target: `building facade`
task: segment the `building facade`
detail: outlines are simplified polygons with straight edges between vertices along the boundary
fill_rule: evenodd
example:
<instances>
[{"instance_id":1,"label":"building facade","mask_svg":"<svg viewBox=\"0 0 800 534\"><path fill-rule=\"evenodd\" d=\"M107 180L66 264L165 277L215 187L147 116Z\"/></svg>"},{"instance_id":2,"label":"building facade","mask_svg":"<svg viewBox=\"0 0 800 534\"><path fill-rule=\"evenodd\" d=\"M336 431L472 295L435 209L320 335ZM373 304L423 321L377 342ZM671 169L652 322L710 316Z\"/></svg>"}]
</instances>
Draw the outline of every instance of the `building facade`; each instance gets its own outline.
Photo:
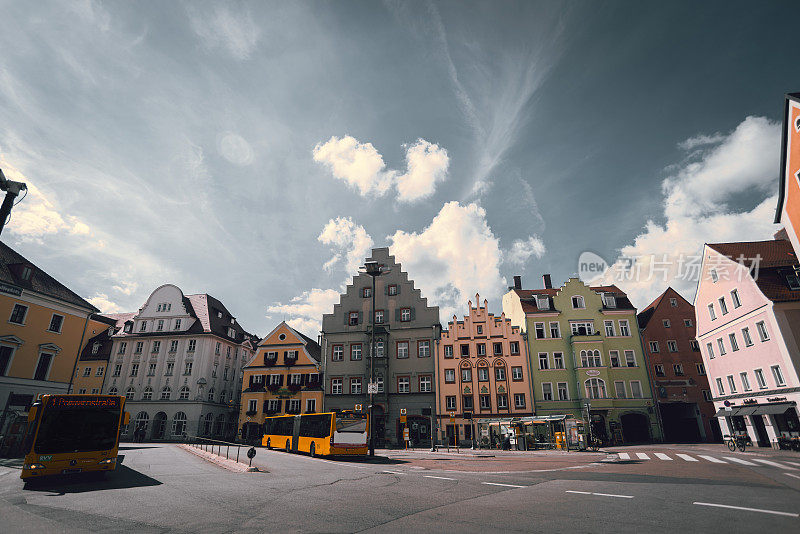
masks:
<instances>
[{"instance_id":1,"label":"building facade","mask_svg":"<svg viewBox=\"0 0 800 534\"><path fill-rule=\"evenodd\" d=\"M768 241L713 244L704 245L702 270L695 301L697 336L712 390L716 413L724 434L747 433L753 442L761 446L777 446L782 438L800 436L797 405L800 400L800 283L796 274L798 262L790 242L782 239Z\"/></svg>"},{"instance_id":2,"label":"building facade","mask_svg":"<svg viewBox=\"0 0 800 534\"><path fill-rule=\"evenodd\" d=\"M654 401L636 318L636 311L623 291L615 286L589 287L576 278L570 278L561 288L552 288L549 275L543 275L544 288L536 290L522 290L520 277L515 277L515 284L503 298L503 310L506 316L527 335L527 348L532 372L534 400L537 415L567 415L577 419L590 420L592 436L607 440L638 442L660 440L662 436L654 406Z\"/></svg>"},{"instance_id":3,"label":"building facade","mask_svg":"<svg viewBox=\"0 0 800 534\"><path fill-rule=\"evenodd\" d=\"M800 93L786 94L782 135L781 166L777 209L774 223L783 224L796 254L800 254L800 97Z\"/></svg>"},{"instance_id":4,"label":"building facade","mask_svg":"<svg viewBox=\"0 0 800 534\"><path fill-rule=\"evenodd\" d=\"M363 272L355 275L331 313L323 316L322 327L325 362L325 410L353 410L359 403L365 410L369 403L367 392L370 378L369 360L375 361L376 388L373 426L378 446L387 443L398 443L402 440L400 410L405 409L411 440L416 443L430 443L432 412L435 402L435 345L441 330L438 307L431 307L386 248L375 248L367 261L375 261L389 272L375 279L375 317L372 321L372 278ZM376 347L374 360L370 355L371 332L374 325Z\"/></svg>"},{"instance_id":5,"label":"building facade","mask_svg":"<svg viewBox=\"0 0 800 534\"><path fill-rule=\"evenodd\" d=\"M89 339L80 354L73 378L73 382L71 392L79 394L98 394L102 392L113 343L113 336L122 326L117 327L117 320L100 315L95 315L94 320L106 324L106 328Z\"/></svg>"},{"instance_id":6,"label":"building facade","mask_svg":"<svg viewBox=\"0 0 800 534\"><path fill-rule=\"evenodd\" d=\"M696 330L694 306L670 287L638 314L638 322L652 382L651 387L655 395L665 441L686 443L707 442L720 442L722 436L715 412L705 366L695 335Z\"/></svg>"},{"instance_id":7,"label":"building facade","mask_svg":"<svg viewBox=\"0 0 800 534\"><path fill-rule=\"evenodd\" d=\"M103 393L126 395L126 410L131 413L131 424L124 430L123 439L179 440L187 436L212 436L231 439L235 436L241 390L242 368L252 355L258 339L245 331L221 302L207 294L184 295L177 286L166 284L156 289L137 312L113 317L123 323L122 329L114 335L108 370Z\"/></svg>"},{"instance_id":8,"label":"building facade","mask_svg":"<svg viewBox=\"0 0 800 534\"><path fill-rule=\"evenodd\" d=\"M488 312L486 299L480 306L480 297L476 294L474 307L472 301L467 302L469 314L459 321L455 315L442 333L436 352L437 380L436 384L437 398L436 412L438 421L439 442L466 445L483 440L489 445L488 437L475 435L482 421L490 420L511 422L512 418L534 415L534 409L530 377L529 361L524 352L525 341L519 327L514 325L503 315L497 317Z\"/></svg>"},{"instance_id":9,"label":"building facade","mask_svg":"<svg viewBox=\"0 0 800 534\"><path fill-rule=\"evenodd\" d=\"M242 439L248 442L260 443L263 435L264 417L291 414L323 412L322 364L320 344L282 322L259 343L250 361L246 363L243 370L242 397L239 419Z\"/></svg>"}]
</instances>

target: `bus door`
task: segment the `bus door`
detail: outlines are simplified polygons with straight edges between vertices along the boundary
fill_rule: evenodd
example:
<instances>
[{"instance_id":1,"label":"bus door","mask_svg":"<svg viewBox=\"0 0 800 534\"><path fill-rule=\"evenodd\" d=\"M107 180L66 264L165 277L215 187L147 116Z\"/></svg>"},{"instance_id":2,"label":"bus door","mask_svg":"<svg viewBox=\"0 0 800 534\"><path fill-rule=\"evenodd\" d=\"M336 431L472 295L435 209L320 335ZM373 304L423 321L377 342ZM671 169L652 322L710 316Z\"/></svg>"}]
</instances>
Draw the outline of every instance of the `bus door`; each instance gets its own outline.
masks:
<instances>
[{"instance_id":1,"label":"bus door","mask_svg":"<svg viewBox=\"0 0 800 534\"><path fill-rule=\"evenodd\" d=\"M296 415L293 419L293 428L292 441L291 448L292 452L298 452L299 439L300 431L300 427L301 417Z\"/></svg>"}]
</instances>

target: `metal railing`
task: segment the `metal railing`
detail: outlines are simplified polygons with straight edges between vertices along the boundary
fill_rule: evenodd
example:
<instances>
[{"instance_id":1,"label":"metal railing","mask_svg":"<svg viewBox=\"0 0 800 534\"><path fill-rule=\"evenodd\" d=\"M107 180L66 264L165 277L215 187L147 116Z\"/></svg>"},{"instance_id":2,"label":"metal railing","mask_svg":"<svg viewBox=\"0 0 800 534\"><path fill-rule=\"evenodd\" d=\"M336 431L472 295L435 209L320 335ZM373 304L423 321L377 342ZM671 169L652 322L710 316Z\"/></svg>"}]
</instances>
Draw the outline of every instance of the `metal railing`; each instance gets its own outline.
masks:
<instances>
[{"instance_id":1,"label":"metal railing","mask_svg":"<svg viewBox=\"0 0 800 534\"><path fill-rule=\"evenodd\" d=\"M196 436L187 440L187 444L199 450L203 450L212 454L216 454L222 457L222 451L225 450L225 459L233 459L232 448L235 448L235 459L238 464L239 460L241 447L247 449L251 445L240 443L235 443Z\"/></svg>"}]
</instances>

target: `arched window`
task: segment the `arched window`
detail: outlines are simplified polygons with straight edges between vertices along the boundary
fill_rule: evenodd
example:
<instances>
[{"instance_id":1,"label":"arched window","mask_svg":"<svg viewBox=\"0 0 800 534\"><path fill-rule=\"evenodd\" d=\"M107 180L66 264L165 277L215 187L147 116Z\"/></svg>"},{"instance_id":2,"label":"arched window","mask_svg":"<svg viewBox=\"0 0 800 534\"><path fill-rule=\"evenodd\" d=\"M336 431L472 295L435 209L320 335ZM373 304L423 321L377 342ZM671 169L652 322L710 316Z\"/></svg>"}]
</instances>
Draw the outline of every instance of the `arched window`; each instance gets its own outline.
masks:
<instances>
[{"instance_id":1,"label":"arched window","mask_svg":"<svg viewBox=\"0 0 800 534\"><path fill-rule=\"evenodd\" d=\"M224 434L225 420L225 414L219 414L216 421L215 435L219 437Z\"/></svg>"},{"instance_id":2,"label":"arched window","mask_svg":"<svg viewBox=\"0 0 800 534\"><path fill-rule=\"evenodd\" d=\"M118 391L116 387L113 387L109 389L107 394L110 395L117 395L118 393Z\"/></svg>"},{"instance_id":3,"label":"arched window","mask_svg":"<svg viewBox=\"0 0 800 534\"><path fill-rule=\"evenodd\" d=\"M126 391L126 393L125 395L126 399L131 400L134 398L135 394L135 387L134 389L131 385Z\"/></svg>"},{"instance_id":4,"label":"arched window","mask_svg":"<svg viewBox=\"0 0 800 534\"><path fill-rule=\"evenodd\" d=\"M143 393L143 400L152 400L153 392L152 388L148 386L149 387L146 387Z\"/></svg>"},{"instance_id":5,"label":"arched window","mask_svg":"<svg viewBox=\"0 0 800 534\"><path fill-rule=\"evenodd\" d=\"M601 379L596 378L592 378L585 381L585 385L586 393L587 397L593 399L600 399L607 398L606 391L605 382Z\"/></svg>"},{"instance_id":6,"label":"arched window","mask_svg":"<svg viewBox=\"0 0 800 534\"><path fill-rule=\"evenodd\" d=\"M187 418L185 412L177 412L173 418L172 431L172 436L182 436L186 431L186 424Z\"/></svg>"},{"instance_id":7,"label":"arched window","mask_svg":"<svg viewBox=\"0 0 800 534\"><path fill-rule=\"evenodd\" d=\"M214 402L214 397L215 393L214 388L210 388L209 392L208 393L208 402Z\"/></svg>"},{"instance_id":8,"label":"arched window","mask_svg":"<svg viewBox=\"0 0 800 534\"><path fill-rule=\"evenodd\" d=\"M187 386L183 386L180 390L179 395L179 399L181 400L185 400L189 399L190 390Z\"/></svg>"},{"instance_id":9,"label":"arched window","mask_svg":"<svg viewBox=\"0 0 800 534\"><path fill-rule=\"evenodd\" d=\"M602 366L601 356L599 350L591 351L593 350L582 350L580 353L582 367L598 367Z\"/></svg>"},{"instance_id":10,"label":"arched window","mask_svg":"<svg viewBox=\"0 0 800 534\"><path fill-rule=\"evenodd\" d=\"M219 402L221 403L225 403L226 397L226 393L227 392L223 391L220 393Z\"/></svg>"},{"instance_id":11,"label":"arched window","mask_svg":"<svg viewBox=\"0 0 800 534\"><path fill-rule=\"evenodd\" d=\"M161 399L164 400L169 400L171 396L171 390L169 386L167 386L162 389L161 395Z\"/></svg>"},{"instance_id":12,"label":"arched window","mask_svg":"<svg viewBox=\"0 0 800 534\"><path fill-rule=\"evenodd\" d=\"M213 420L213 414L209 413L205 415L203 430L204 435L209 436L211 435Z\"/></svg>"},{"instance_id":13,"label":"arched window","mask_svg":"<svg viewBox=\"0 0 800 534\"><path fill-rule=\"evenodd\" d=\"M149 419L149 415L143 411L138 413L134 421L134 432L139 431L143 436L146 431L148 426Z\"/></svg>"}]
</instances>

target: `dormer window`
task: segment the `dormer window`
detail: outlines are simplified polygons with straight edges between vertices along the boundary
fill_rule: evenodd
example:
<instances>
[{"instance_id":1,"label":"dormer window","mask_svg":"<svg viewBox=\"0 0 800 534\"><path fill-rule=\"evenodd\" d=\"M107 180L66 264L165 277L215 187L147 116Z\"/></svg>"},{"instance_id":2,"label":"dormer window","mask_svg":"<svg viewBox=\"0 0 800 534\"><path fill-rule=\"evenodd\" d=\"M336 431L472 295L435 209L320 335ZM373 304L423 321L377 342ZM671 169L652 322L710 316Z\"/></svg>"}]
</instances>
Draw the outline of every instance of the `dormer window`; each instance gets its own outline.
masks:
<instances>
[{"instance_id":1,"label":"dormer window","mask_svg":"<svg viewBox=\"0 0 800 534\"><path fill-rule=\"evenodd\" d=\"M550 308L549 304L549 300L547 296L537 296L537 308L540 310L547 310Z\"/></svg>"},{"instance_id":2,"label":"dormer window","mask_svg":"<svg viewBox=\"0 0 800 534\"><path fill-rule=\"evenodd\" d=\"M100 344L100 343L95 342L92 346L91 352L94 356L95 355L99 352Z\"/></svg>"},{"instance_id":3,"label":"dormer window","mask_svg":"<svg viewBox=\"0 0 800 534\"><path fill-rule=\"evenodd\" d=\"M131 333L132 331L132 326L133 326L131 322L127 322L124 324L123 331L127 333Z\"/></svg>"},{"instance_id":4,"label":"dormer window","mask_svg":"<svg viewBox=\"0 0 800 534\"><path fill-rule=\"evenodd\" d=\"M609 293L605 293L603 296L603 301L604 305L608 308L616 308L616 299L614 295Z\"/></svg>"},{"instance_id":5,"label":"dormer window","mask_svg":"<svg viewBox=\"0 0 800 534\"><path fill-rule=\"evenodd\" d=\"M219 318L223 318L223 313L221 311L217 311L217 317Z\"/></svg>"},{"instance_id":6,"label":"dormer window","mask_svg":"<svg viewBox=\"0 0 800 534\"><path fill-rule=\"evenodd\" d=\"M26 265L27 266L23 266L21 273L21 279L27 281L29 281L31 277L32 273L32 269L31 267Z\"/></svg>"},{"instance_id":7,"label":"dormer window","mask_svg":"<svg viewBox=\"0 0 800 534\"><path fill-rule=\"evenodd\" d=\"M236 332L232 327L228 327L227 332L228 337L235 338Z\"/></svg>"},{"instance_id":8,"label":"dormer window","mask_svg":"<svg viewBox=\"0 0 800 534\"><path fill-rule=\"evenodd\" d=\"M581 309L585 308L584 298L581 296L573 296L572 299L572 307L575 309Z\"/></svg>"},{"instance_id":9,"label":"dormer window","mask_svg":"<svg viewBox=\"0 0 800 534\"><path fill-rule=\"evenodd\" d=\"M800 280L796 274L789 274L786 276L787 284L791 290L800 290Z\"/></svg>"}]
</instances>

